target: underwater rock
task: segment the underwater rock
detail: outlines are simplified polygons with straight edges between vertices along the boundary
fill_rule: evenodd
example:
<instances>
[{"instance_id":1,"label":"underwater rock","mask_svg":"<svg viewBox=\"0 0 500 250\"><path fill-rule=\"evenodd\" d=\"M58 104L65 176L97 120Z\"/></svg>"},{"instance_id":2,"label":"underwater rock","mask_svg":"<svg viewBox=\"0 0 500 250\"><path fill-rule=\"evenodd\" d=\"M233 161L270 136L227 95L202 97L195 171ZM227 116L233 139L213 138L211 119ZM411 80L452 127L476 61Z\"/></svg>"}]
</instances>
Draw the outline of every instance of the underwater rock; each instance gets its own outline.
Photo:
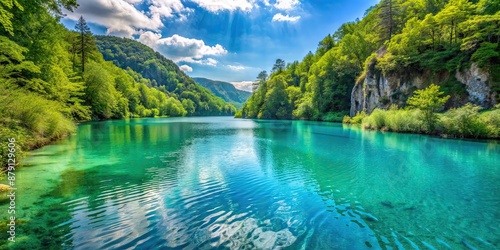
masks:
<instances>
[{"instance_id":1,"label":"underwater rock","mask_svg":"<svg viewBox=\"0 0 500 250\"><path fill-rule=\"evenodd\" d=\"M389 201L382 201L381 204L382 205L389 208L394 208L394 205Z\"/></svg>"}]
</instances>

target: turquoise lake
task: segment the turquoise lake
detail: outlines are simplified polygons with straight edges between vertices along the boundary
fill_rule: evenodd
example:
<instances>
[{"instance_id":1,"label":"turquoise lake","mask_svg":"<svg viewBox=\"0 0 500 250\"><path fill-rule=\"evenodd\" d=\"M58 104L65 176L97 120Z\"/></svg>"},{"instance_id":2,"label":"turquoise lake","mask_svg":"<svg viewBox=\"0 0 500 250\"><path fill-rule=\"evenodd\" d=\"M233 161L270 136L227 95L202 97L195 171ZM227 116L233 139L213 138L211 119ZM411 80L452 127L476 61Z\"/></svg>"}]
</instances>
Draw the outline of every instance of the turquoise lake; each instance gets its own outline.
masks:
<instances>
[{"instance_id":1,"label":"turquoise lake","mask_svg":"<svg viewBox=\"0 0 500 250\"><path fill-rule=\"evenodd\" d=\"M420 135L384 133L339 124L301 121L272 121L235 119L231 117L203 117L199 118L177 118L133 119L79 124L77 134L59 142L31 152L24 162L25 166L17 171L17 217L16 242L7 246L13 249L303 249L500 249L500 143L444 139ZM7 211L6 202L0 204L1 211Z\"/></svg>"}]
</instances>

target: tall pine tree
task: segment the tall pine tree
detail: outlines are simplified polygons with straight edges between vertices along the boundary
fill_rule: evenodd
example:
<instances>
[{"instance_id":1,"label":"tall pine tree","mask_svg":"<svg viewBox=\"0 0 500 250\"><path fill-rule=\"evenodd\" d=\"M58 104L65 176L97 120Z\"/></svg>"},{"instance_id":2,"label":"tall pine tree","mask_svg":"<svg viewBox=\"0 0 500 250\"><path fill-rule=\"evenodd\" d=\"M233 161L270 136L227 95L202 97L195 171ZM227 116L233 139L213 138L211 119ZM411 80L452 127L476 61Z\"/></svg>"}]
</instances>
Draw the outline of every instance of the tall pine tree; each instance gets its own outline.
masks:
<instances>
[{"instance_id":1,"label":"tall pine tree","mask_svg":"<svg viewBox=\"0 0 500 250\"><path fill-rule=\"evenodd\" d=\"M92 35L90 29L87 24L84 18L81 16L75 26L75 30L78 32L79 38L77 42L76 50L73 51L79 53L80 53L81 57L80 56L81 62L81 69L82 77L85 70L85 62L87 59L88 54L89 50L93 48L94 43Z\"/></svg>"},{"instance_id":2,"label":"tall pine tree","mask_svg":"<svg viewBox=\"0 0 500 250\"><path fill-rule=\"evenodd\" d=\"M399 12L399 5L396 0L382 0L379 5L380 10L379 13L380 22L379 25L382 31L381 34L382 35L381 40L390 40L396 32L397 25L397 21L396 17Z\"/></svg>"}]
</instances>

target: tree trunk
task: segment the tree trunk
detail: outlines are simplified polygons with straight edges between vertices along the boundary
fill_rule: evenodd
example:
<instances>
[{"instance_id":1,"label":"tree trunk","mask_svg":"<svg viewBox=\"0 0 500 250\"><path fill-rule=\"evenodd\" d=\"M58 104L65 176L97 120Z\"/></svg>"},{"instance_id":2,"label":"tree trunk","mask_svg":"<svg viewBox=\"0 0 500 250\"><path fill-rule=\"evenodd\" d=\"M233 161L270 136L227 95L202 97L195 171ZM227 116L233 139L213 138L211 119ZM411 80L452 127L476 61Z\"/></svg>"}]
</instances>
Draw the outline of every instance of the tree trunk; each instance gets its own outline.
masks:
<instances>
[{"instance_id":1,"label":"tree trunk","mask_svg":"<svg viewBox=\"0 0 500 250\"><path fill-rule=\"evenodd\" d=\"M83 78L85 60L85 52L84 45L85 47L84 40L84 34L82 31L81 36L81 45L82 55L81 59L82 67L82 76Z\"/></svg>"}]
</instances>

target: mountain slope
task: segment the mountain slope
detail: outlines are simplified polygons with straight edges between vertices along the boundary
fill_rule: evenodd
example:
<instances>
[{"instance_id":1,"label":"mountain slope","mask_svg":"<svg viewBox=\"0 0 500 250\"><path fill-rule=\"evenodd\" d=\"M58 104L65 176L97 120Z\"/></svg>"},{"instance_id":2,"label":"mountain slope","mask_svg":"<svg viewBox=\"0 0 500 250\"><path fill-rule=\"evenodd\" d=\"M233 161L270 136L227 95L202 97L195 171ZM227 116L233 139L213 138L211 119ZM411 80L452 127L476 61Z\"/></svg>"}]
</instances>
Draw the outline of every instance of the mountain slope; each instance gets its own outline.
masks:
<instances>
[{"instance_id":1,"label":"mountain slope","mask_svg":"<svg viewBox=\"0 0 500 250\"><path fill-rule=\"evenodd\" d=\"M236 89L233 85L227 82L213 80L205 78L198 77L194 77L193 80L198 83L202 86L210 90L212 93L228 102L232 103L236 103L241 105L243 103L251 96L251 92Z\"/></svg>"},{"instance_id":2,"label":"mountain slope","mask_svg":"<svg viewBox=\"0 0 500 250\"><path fill-rule=\"evenodd\" d=\"M188 108L188 115L229 115L234 114L236 108L215 95L195 82L188 76L173 62L147 46L139 42L130 39L107 36L96 36L96 42L97 46L103 55L105 60L109 60L122 69L130 69L138 73L140 76L151 80L152 87L157 87L165 92L171 93L182 102L188 102L192 104L192 108Z\"/></svg>"}]
</instances>

